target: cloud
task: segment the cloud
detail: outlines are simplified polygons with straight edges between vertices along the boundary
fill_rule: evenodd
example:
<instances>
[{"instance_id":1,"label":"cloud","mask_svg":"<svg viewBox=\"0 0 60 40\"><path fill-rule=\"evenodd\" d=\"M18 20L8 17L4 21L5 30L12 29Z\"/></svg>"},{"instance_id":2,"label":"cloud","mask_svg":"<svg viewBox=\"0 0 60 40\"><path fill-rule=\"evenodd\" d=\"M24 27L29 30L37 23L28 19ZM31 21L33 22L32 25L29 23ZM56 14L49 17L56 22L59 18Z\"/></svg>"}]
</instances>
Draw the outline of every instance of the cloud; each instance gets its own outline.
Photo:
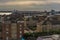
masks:
<instances>
[{"instance_id":1,"label":"cloud","mask_svg":"<svg viewBox=\"0 0 60 40\"><path fill-rule=\"evenodd\" d=\"M36 1L32 0L34 1L23 1L19 0L21 1L11 1L3 3L0 3L0 6L5 5L19 5L24 6L35 5L45 5L55 3L59 3L60 5L60 1L58 0L49 0L43 1L45 0Z\"/></svg>"},{"instance_id":2,"label":"cloud","mask_svg":"<svg viewBox=\"0 0 60 40\"><path fill-rule=\"evenodd\" d=\"M26 6L20 6L16 5L10 6L6 5L8 6L0 6L0 10L14 10L14 9L22 11L45 11L43 10L51 11L51 9L57 10L60 11L60 4L56 3L51 4L43 5L38 5Z\"/></svg>"},{"instance_id":3,"label":"cloud","mask_svg":"<svg viewBox=\"0 0 60 40\"><path fill-rule=\"evenodd\" d=\"M54 9L60 10L59 7L60 9L60 0L19 0L11 1L13 0L9 1L6 0L3 4L0 0L0 9L3 10L10 10L14 9L23 10L42 10L49 9L47 10Z\"/></svg>"},{"instance_id":4,"label":"cloud","mask_svg":"<svg viewBox=\"0 0 60 40\"><path fill-rule=\"evenodd\" d=\"M34 5L32 4L36 5L45 4L48 4L46 2L42 1L14 1L16 2L12 2L0 3L0 5Z\"/></svg>"}]
</instances>

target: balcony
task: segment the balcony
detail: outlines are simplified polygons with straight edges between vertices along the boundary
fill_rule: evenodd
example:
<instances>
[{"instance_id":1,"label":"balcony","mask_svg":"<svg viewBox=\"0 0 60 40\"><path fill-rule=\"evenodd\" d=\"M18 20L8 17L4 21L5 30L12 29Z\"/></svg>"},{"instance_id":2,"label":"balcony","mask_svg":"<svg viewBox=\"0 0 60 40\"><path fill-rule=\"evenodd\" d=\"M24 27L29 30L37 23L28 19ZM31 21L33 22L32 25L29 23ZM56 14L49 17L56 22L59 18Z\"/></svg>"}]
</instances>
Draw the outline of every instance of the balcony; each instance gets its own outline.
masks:
<instances>
[{"instance_id":1,"label":"balcony","mask_svg":"<svg viewBox=\"0 0 60 40\"><path fill-rule=\"evenodd\" d=\"M2 37L0 37L0 40L2 40Z\"/></svg>"},{"instance_id":2,"label":"balcony","mask_svg":"<svg viewBox=\"0 0 60 40\"><path fill-rule=\"evenodd\" d=\"M0 25L0 32L2 32L2 27Z\"/></svg>"},{"instance_id":3,"label":"balcony","mask_svg":"<svg viewBox=\"0 0 60 40\"><path fill-rule=\"evenodd\" d=\"M0 32L2 32L2 29L0 29Z\"/></svg>"}]
</instances>

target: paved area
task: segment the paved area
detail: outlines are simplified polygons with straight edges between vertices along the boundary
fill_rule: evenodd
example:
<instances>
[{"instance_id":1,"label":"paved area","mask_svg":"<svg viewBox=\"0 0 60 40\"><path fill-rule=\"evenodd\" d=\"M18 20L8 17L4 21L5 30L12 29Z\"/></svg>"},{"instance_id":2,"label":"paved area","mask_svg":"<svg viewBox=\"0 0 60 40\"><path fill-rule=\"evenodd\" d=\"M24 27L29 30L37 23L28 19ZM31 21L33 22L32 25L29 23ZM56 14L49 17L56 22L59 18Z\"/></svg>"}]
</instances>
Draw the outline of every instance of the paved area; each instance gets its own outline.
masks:
<instances>
[{"instance_id":1,"label":"paved area","mask_svg":"<svg viewBox=\"0 0 60 40\"><path fill-rule=\"evenodd\" d=\"M52 36L48 36L38 37L37 40L60 40L60 35L50 35Z\"/></svg>"}]
</instances>

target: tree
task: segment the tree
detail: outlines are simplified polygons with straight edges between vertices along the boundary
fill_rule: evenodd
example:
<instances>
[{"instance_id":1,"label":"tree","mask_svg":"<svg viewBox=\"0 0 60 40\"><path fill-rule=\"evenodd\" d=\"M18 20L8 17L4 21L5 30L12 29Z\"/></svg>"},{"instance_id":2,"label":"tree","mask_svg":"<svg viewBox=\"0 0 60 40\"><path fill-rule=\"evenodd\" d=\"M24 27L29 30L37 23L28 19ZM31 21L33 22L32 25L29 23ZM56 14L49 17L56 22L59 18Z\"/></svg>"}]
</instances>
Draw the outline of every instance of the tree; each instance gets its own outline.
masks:
<instances>
[{"instance_id":1,"label":"tree","mask_svg":"<svg viewBox=\"0 0 60 40\"><path fill-rule=\"evenodd\" d=\"M36 30L36 26L37 28L36 24L35 26L30 25L32 26L29 26L27 27L33 31Z\"/></svg>"}]
</instances>

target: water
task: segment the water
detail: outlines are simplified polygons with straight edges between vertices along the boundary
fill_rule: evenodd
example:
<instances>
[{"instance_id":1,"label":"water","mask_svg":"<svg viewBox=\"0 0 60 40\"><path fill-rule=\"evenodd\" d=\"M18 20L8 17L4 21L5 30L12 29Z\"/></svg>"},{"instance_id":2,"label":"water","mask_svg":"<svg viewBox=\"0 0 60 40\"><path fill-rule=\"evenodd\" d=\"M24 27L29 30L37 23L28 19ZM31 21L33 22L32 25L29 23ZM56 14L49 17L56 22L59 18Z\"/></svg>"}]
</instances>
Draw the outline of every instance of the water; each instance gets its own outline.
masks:
<instances>
[{"instance_id":1,"label":"water","mask_svg":"<svg viewBox=\"0 0 60 40\"><path fill-rule=\"evenodd\" d=\"M0 15L5 15L3 14L8 15L13 14L10 12L5 13L7 12L0 12Z\"/></svg>"}]
</instances>

